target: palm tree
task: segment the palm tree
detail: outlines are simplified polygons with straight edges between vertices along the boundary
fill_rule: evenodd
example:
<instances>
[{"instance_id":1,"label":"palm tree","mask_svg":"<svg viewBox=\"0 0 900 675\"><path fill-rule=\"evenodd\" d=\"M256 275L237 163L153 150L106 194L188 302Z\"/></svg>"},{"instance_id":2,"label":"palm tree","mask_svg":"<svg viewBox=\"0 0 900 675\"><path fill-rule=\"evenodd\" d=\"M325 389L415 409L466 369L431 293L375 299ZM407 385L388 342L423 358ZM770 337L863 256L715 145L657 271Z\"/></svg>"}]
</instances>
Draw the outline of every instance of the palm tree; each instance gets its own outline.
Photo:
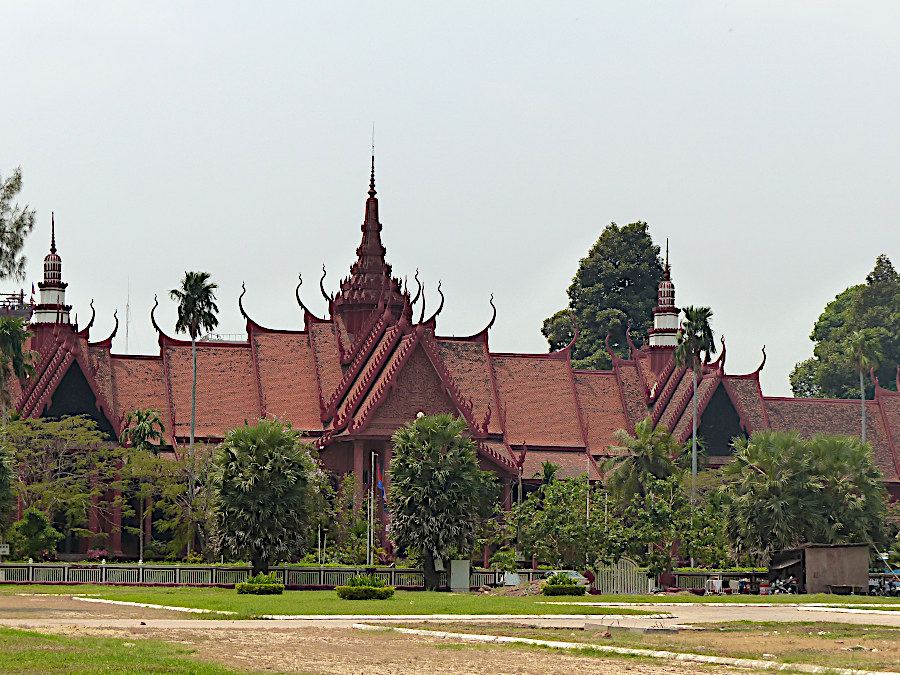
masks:
<instances>
[{"instance_id":1,"label":"palm tree","mask_svg":"<svg viewBox=\"0 0 900 675\"><path fill-rule=\"evenodd\" d=\"M690 368L693 376L692 417L692 462L691 503L695 503L696 489L697 463L697 389L698 377L701 373L704 353L708 356L716 352L713 334L709 321L713 314L712 310L708 307L698 307L688 306L683 309L684 318L677 334L677 345L674 355L676 366Z\"/></svg>"},{"instance_id":2,"label":"palm tree","mask_svg":"<svg viewBox=\"0 0 900 675\"><path fill-rule=\"evenodd\" d=\"M391 536L397 547L418 551L423 559L426 590L437 590L439 579L434 560L447 560L452 550L466 557L474 547L482 518L488 517L497 495L493 474L480 469L473 440L463 436L467 426L464 419L445 414L433 416L422 416L397 430L392 438L393 454L388 472L391 484L389 499L392 516Z\"/></svg>"},{"instance_id":3,"label":"palm tree","mask_svg":"<svg viewBox=\"0 0 900 675\"><path fill-rule=\"evenodd\" d=\"M179 303L176 332L190 334L192 349L193 373L190 442L190 454L193 456L195 429L197 369L196 348L196 340L202 331L211 331L219 324L216 315L218 308L216 304L214 290L218 285L209 281L210 275L206 272L185 272L180 288L171 290L170 297Z\"/></svg>"},{"instance_id":4,"label":"palm tree","mask_svg":"<svg viewBox=\"0 0 900 675\"><path fill-rule=\"evenodd\" d=\"M150 451L156 457L159 452L159 446L163 439L162 435L166 430L156 411L136 409L128 412L125 417L124 422L125 427L121 433L120 441L123 445L132 447L141 452ZM143 561L144 545L144 525L146 500L145 485L140 485L139 539L139 559Z\"/></svg>"},{"instance_id":5,"label":"palm tree","mask_svg":"<svg viewBox=\"0 0 900 675\"><path fill-rule=\"evenodd\" d=\"M11 395L8 388L10 373L22 382L34 372L33 363L36 359L36 352L24 349L26 342L32 335L27 329L25 319L7 315L0 318L0 410L2 410L2 420L6 421L7 409L12 403Z\"/></svg>"},{"instance_id":6,"label":"palm tree","mask_svg":"<svg viewBox=\"0 0 900 675\"><path fill-rule=\"evenodd\" d=\"M866 418L864 374L877 367L883 355L880 343L877 337L868 329L854 331L846 340L845 345L848 365L858 373L859 379L862 416L861 441L866 444Z\"/></svg>"},{"instance_id":7,"label":"palm tree","mask_svg":"<svg viewBox=\"0 0 900 675\"><path fill-rule=\"evenodd\" d=\"M675 466L672 459L679 451L679 444L663 425L655 427L650 416L636 424L633 436L624 429L620 429L614 432L614 439L622 445L610 447L610 450L620 452L624 456L608 460L608 465L612 467L606 478L606 486L609 492L617 497L620 504L625 505L636 495L645 496L647 483L650 476L663 479L675 473Z\"/></svg>"}]
</instances>

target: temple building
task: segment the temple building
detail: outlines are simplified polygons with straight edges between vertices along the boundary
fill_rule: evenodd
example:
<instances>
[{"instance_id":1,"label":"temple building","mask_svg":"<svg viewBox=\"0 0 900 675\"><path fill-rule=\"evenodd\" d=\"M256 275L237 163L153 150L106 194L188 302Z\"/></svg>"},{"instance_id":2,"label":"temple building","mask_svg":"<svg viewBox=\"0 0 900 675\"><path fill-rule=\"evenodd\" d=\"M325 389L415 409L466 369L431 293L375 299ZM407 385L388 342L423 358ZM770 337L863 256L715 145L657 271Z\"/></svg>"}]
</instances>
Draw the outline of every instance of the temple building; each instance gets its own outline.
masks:
<instances>
[{"instance_id":1,"label":"temple building","mask_svg":"<svg viewBox=\"0 0 900 675\"><path fill-rule=\"evenodd\" d=\"M506 505L513 499L518 480L531 481L546 459L560 467L559 475L601 478L600 460L609 456L616 429L631 429L648 415L684 442L692 430L692 374L673 362L679 313L668 263L654 312L654 327L641 348L629 339L630 355L626 360L613 355L610 371L573 370L568 349L542 354L491 352L488 333L497 313L481 331L468 337L442 337L437 326L442 306L426 317L420 285L414 293L392 272L382 240L373 162L357 259L335 295L327 295L328 316L317 317L303 304L299 284L296 291L302 330L275 330L254 322L238 297L238 308L246 320L246 339L239 341L200 340L197 344L196 438L201 442L216 442L246 419L272 416L289 421L317 444L325 468L339 474L354 471L359 492L367 482L372 452L386 468L391 462L391 434L419 414L449 413L465 417L483 467L499 475ZM25 417L88 414L111 437L118 437L127 411L153 408L165 423L168 443L176 453L187 447L190 430L192 365L190 342L169 336L150 316L158 335L159 353L141 356L112 354L113 334L92 341L93 318L81 329L71 321L54 231L32 323L32 347L39 355L35 374L15 396L17 410ZM817 432L860 434L860 401L771 397L762 394L759 369L747 374L727 374L724 343L718 359L704 364L698 386L698 429L713 464L727 461L731 438L765 429L796 430L806 437ZM900 394L876 385L874 400L868 403L867 435L893 499L900 496Z\"/></svg>"}]
</instances>

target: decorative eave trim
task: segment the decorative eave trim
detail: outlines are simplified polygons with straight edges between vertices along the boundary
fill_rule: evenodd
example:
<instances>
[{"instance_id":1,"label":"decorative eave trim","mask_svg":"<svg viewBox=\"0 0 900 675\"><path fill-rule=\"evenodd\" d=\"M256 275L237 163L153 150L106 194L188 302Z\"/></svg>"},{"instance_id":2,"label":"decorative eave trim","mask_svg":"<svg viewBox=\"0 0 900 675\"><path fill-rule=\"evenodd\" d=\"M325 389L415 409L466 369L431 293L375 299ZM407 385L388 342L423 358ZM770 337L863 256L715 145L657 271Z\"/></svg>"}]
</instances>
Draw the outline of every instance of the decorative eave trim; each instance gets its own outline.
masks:
<instances>
[{"instance_id":1,"label":"decorative eave trim","mask_svg":"<svg viewBox=\"0 0 900 675\"><path fill-rule=\"evenodd\" d=\"M742 426L746 432L750 435L758 431L750 421L745 407L736 394L728 380L728 376L723 376L720 381L737 412ZM763 403L760 401L761 408Z\"/></svg>"},{"instance_id":2,"label":"decorative eave trim","mask_svg":"<svg viewBox=\"0 0 900 675\"><path fill-rule=\"evenodd\" d=\"M93 326L96 314L94 306L94 302L92 298L90 302L90 307L92 311L91 317L87 325L81 330L76 332L77 335L87 341L89 340L89 336L90 328Z\"/></svg>"},{"instance_id":3,"label":"decorative eave trim","mask_svg":"<svg viewBox=\"0 0 900 675\"><path fill-rule=\"evenodd\" d=\"M450 340L466 342L483 342L486 346L488 343L488 333L496 321L497 315L497 309L494 303L494 296L491 292L489 303L492 308L492 316L487 325L479 332L469 336L455 337L440 337L441 340Z\"/></svg>"},{"instance_id":4,"label":"decorative eave trim","mask_svg":"<svg viewBox=\"0 0 900 675\"><path fill-rule=\"evenodd\" d=\"M712 380L712 385L709 389L697 402L697 414L698 426L704 412L714 394L722 380L721 374L717 371L710 374ZM692 433L693 417L693 413L687 413L687 417L691 422L691 427L683 432L677 438L679 442L683 443ZM686 404L678 416L677 416L675 425L673 425L673 430L685 415L687 406ZM702 384L703 378L698 381L698 391ZM686 402L691 401L691 396L687 396ZM692 388L690 392L692 395Z\"/></svg>"},{"instance_id":5,"label":"decorative eave trim","mask_svg":"<svg viewBox=\"0 0 900 675\"><path fill-rule=\"evenodd\" d=\"M673 358L673 368L661 392L656 398L651 415L655 427L658 423L662 416L677 388L682 378L686 376L687 370L684 366L675 367Z\"/></svg>"},{"instance_id":6,"label":"decorative eave trim","mask_svg":"<svg viewBox=\"0 0 900 675\"><path fill-rule=\"evenodd\" d=\"M390 328L396 328L394 337L390 345L390 350L402 334L400 329L394 326L388 328L386 318L382 315L382 320L375 325L357 352L335 390L327 401L323 414L327 416L323 422L335 415L342 401L352 388L358 376L370 362L370 355ZM379 369L383 364L378 364Z\"/></svg>"},{"instance_id":7,"label":"decorative eave trim","mask_svg":"<svg viewBox=\"0 0 900 675\"><path fill-rule=\"evenodd\" d=\"M891 392L880 387L876 382L874 399L877 403L882 417L882 423L884 427L892 460L897 476L900 477L900 459L894 442L890 424L881 401L886 392L897 396L898 392Z\"/></svg>"},{"instance_id":8,"label":"decorative eave trim","mask_svg":"<svg viewBox=\"0 0 900 675\"><path fill-rule=\"evenodd\" d=\"M88 343L88 347L104 347L111 351L112 341L118 332L119 322L117 316L117 310L115 310L113 315L114 321L114 326L109 336L103 340L92 343Z\"/></svg>"}]
</instances>

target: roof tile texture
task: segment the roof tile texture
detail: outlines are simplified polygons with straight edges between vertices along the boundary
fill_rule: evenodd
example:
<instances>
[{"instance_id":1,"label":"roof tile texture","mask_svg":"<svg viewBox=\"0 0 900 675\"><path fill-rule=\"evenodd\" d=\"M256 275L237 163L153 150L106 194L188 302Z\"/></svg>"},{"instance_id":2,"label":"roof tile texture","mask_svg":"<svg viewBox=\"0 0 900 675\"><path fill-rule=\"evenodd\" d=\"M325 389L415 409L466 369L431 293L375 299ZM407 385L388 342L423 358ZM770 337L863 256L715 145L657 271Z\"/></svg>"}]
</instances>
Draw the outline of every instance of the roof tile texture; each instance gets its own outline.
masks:
<instances>
[{"instance_id":1,"label":"roof tile texture","mask_svg":"<svg viewBox=\"0 0 900 675\"><path fill-rule=\"evenodd\" d=\"M487 346L482 342L468 342L438 339L441 358L463 394L472 399L474 416L481 423L487 413L487 406L491 406L491 417L488 428L489 433L502 433L498 404L495 397L491 380L491 368Z\"/></svg>"},{"instance_id":2,"label":"roof tile texture","mask_svg":"<svg viewBox=\"0 0 900 675\"><path fill-rule=\"evenodd\" d=\"M582 418L587 429L589 447L594 454L605 452L608 447L615 444L613 433L619 429L627 429L628 425L623 410L618 386L613 372L598 372L576 371L575 376L576 389L581 406Z\"/></svg>"},{"instance_id":3,"label":"roof tile texture","mask_svg":"<svg viewBox=\"0 0 900 675\"><path fill-rule=\"evenodd\" d=\"M315 375L315 364L307 334L255 332L253 338L255 345L266 413L291 422L295 429L307 431L321 431L322 427Z\"/></svg>"}]
</instances>

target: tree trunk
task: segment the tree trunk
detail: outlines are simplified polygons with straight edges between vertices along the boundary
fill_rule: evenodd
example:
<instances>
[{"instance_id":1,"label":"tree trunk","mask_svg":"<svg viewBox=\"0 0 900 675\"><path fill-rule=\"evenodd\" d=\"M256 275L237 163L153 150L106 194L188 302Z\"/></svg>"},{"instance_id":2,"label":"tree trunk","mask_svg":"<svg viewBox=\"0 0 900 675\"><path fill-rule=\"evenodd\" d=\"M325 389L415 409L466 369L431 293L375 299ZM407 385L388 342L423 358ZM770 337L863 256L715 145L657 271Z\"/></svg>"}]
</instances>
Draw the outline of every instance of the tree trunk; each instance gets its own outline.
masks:
<instances>
[{"instance_id":1,"label":"tree trunk","mask_svg":"<svg viewBox=\"0 0 900 675\"><path fill-rule=\"evenodd\" d=\"M862 421L861 436L861 440L864 445L866 442L866 403L863 373L860 369L859 374L861 397Z\"/></svg>"},{"instance_id":2,"label":"tree trunk","mask_svg":"<svg viewBox=\"0 0 900 675\"><path fill-rule=\"evenodd\" d=\"M423 552L424 584L425 590L430 591L435 591L439 590L439 585L440 577L435 568L434 559L429 552Z\"/></svg>"},{"instance_id":3,"label":"tree trunk","mask_svg":"<svg viewBox=\"0 0 900 675\"><path fill-rule=\"evenodd\" d=\"M696 490L697 464L697 411L698 407L697 400L697 373L693 370L693 409L692 432L692 469L691 492L691 504L695 504Z\"/></svg>"},{"instance_id":4,"label":"tree trunk","mask_svg":"<svg viewBox=\"0 0 900 675\"><path fill-rule=\"evenodd\" d=\"M192 457L193 455L195 431L196 394L197 376L196 342L194 336L192 336L192 352L193 372L192 395L191 421L190 436L190 441L189 450Z\"/></svg>"},{"instance_id":5,"label":"tree trunk","mask_svg":"<svg viewBox=\"0 0 900 675\"><path fill-rule=\"evenodd\" d=\"M193 378L192 387L192 396L191 419L189 449L189 480L188 509L190 536L187 547L187 555L191 556L194 535L193 530L193 505L195 493L194 458L195 423L196 401L197 368L196 349L196 339L192 334L191 338L192 348Z\"/></svg>"},{"instance_id":6,"label":"tree trunk","mask_svg":"<svg viewBox=\"0 0 900 675\"><path fill-rule=\"evenodd\" d=\"M252 575L256 576L260 574L268 574L269 570L269 560L257 557L251 557Z\"/></svg>"}]
</instances>

